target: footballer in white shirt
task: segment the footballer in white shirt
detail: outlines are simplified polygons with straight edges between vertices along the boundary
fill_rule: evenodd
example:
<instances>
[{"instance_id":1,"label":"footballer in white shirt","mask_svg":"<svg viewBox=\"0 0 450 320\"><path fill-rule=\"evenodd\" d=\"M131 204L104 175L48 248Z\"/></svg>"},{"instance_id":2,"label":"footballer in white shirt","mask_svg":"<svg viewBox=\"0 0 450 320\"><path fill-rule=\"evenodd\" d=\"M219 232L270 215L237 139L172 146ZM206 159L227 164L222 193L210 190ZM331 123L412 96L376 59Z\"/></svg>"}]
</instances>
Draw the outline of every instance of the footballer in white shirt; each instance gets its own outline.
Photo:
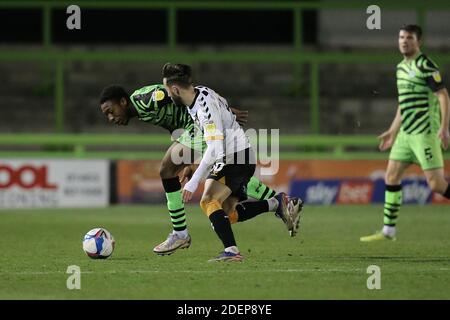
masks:
<instances>
[{"instance_id":1,"label":"footballer in white shirt","mask_svg":"<svg viewBox=\"0 0 450 320\"><path fill-rule=\"evenodd\" d=\"M243 257L238 249L230 223L245 221L265 212L275 212L275 215L284 221L292 237L297 231L302 203L300 199L295 198L289 199L285 193L279 193L271 199L251 202L242 202L247 199L246 188L248 182L255 172L256 164L256 157L247 137L241 126L236 121L236 117L231 111L226 100L213 90L204 86L193 86L191 67L187 65L166 63L163 68L163 83L169 95L175 104L186 106L190 115L202 131L204 139L207 145L199 165L191 178L184 186L182 196L185 203L189 201L201 182L205 179L204 191L200 203L201 209L209 218L224 247L224 251L219 256L209 261L242 261Z\"/></svg>"}]
</instances>

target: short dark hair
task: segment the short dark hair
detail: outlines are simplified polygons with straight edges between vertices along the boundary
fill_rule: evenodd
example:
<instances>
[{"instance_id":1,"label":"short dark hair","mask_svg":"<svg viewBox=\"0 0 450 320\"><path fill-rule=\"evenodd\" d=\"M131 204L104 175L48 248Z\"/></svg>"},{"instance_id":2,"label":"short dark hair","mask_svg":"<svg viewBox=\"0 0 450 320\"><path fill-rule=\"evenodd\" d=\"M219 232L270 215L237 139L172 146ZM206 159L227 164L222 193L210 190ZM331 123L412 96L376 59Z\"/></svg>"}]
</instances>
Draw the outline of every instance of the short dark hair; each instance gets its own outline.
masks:
<instances>
[{"instance_id":1,"label":"short dark hair","mask_svg":"<svg viewBox=\"0 0 450 320\"><path fill-rule=\"evenodd\" d=\"M192 71L189 65L182 64L178 64L166 63L163 67L162 72L163 78L167 78L166 79L167 84L177 84L183 87L187 87L193 84L192 79Z\"/></svg>"},{"instance_id":2,"label":"short dark hair","mask_svg":"<svg viewBox=\"0 0 450 320\"><path fill-rule=\"evenodd\" d=\"M100 95L100 104L102 104L107 101L120 102L121 99L124 98L128 101L130 101L129 95L123 87L119 85L111 85L106 87L102 90L102 91Z\"/></svg>"},{"instance_id":3,"label":"short dark hair","mask_svg":"<svg viewBox=\"0 0 450 320\"><path fill-rule=\"evenodd\" d=\"M419 25L411 24L407 24L402 26L401 25L400 31L402 30L406 31L410 33L415 33L418 40L421 40L422 36L422 29Z\"/></svg>"}]
</instances>

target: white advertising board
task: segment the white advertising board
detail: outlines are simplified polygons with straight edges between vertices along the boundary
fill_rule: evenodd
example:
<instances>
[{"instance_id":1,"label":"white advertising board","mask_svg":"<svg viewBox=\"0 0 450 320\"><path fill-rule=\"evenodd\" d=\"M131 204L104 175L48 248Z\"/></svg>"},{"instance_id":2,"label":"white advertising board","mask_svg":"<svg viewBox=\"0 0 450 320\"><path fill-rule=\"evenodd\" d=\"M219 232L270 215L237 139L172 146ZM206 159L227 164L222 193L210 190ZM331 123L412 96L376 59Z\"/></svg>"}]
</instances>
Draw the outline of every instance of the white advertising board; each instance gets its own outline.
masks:
<instances>
[{"instance_id":1,"label":"white advertising board","mask_svg":"<svg viewBox=\"0 0 450 320\"><path fill-rule=\"evenodd\" d=\"M103 207L109 205L109 160L66 160L36 159L1 159L0 164L0 208L40 208L63 207Z\"/></svg>"}]
</instances>

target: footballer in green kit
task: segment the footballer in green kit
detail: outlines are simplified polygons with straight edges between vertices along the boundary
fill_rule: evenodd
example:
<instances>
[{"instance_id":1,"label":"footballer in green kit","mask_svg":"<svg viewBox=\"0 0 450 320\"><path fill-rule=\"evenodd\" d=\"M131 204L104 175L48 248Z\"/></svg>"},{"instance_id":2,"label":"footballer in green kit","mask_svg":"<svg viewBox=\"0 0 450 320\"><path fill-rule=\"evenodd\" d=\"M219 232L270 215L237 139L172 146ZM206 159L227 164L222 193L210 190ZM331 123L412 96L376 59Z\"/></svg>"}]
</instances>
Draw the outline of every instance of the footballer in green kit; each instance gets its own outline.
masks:
<instances>
[{"instance_id":1,"label":"footballer in green kit","mask_svg":"<svg viewBox=\"0 0 450 320\"><path fill-rule=\"evenodd\" d=\"M184 180L189 179L193 172L193 165L195 158L201 158L202 153L206 146L202 133L194 123L185 106L173 103L166 90L162 84L154 84L136 90L130 96L122 86L112 85L104 88L100 97L100 109L109 121L118 125L127 125L131 118L137 118L142 121L164 128L171 133L173 142L166 152L162 160L159 172L166 195L168 209L171 219L173 230L165 241L156 246L153 250L156 254L165 255L171 254L178 249L188 248L191 243L191 238L188 232L187 227L184 204L182 199L181 184ZM247 192L250 197L259 200L266 200L274 197L277 193L253 176L247 186ZM231 109L236 116L236 120L241 124L245 123L247 118L247 112L235 109ZM290 210L300 210L303 202L297 198L290 198L289 203ZM184 160L187 153L190 162L174 163L173 155L181 156ZM296 225L295 231L289 230L291 237L296 234L299 225ZM178 130L183 134L177 135ZM181 182L179 176L181 172Z\"/></svg>"},{"instance_id":2,"label":"footballer in green kit","mask_svg":"<svg viewBox=\"0 0 450 320\"><path fill-rule=\"evenodd\" d=\"M418 164L424 172L430 189L450 199L450 192L449 183L445 180L442 148L447 150L449 139L449 97L437 65L427 56L420 51L422 29L416 25L404 25L399 32L399 49L404 58L397 66L396 74L398 93L398 109L390 128L379 136L381 142L379 147L382 151L391 148L385 179L386 184L383 227L381 231L369 236L363 237L359 240L366 242L380 240L394 240L396 235L396 226L398 215L402 202L402 196L401 179L406 169L413 163Z\"/></svg>"}]
</instances>

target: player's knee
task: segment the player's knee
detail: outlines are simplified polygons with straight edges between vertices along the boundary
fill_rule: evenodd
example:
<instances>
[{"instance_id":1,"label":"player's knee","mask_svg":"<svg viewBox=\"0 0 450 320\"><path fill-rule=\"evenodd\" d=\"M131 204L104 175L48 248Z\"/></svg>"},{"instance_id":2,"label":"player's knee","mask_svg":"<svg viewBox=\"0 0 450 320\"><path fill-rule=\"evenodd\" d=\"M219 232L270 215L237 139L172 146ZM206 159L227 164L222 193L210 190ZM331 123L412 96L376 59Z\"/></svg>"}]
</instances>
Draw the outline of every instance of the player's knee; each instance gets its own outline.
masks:
<instances>
[{"instance_id":1,"label":"player's knee","mask_svg":"<svg viewBox=\"0 0 450 320\"><path fill-rule=\"evenodd\" d=\"M387 171L385 177L385 183L388 185L397 185L401 183L401 179L398 173L393 171Z\"/></svg>"},{"instance_id":2,"label":"player's knee","mask_svg":"<svg viewBox=\"0 0 450 320\"><path fill-rule=\"evenodd\" d=\"M447 183L444 181L442 181L442 182L437 179L429 179L428 182L429 188L434 192L436 192L442 194L445 192Z\"/></svg>"},{"instance_id":3,"label":"player's knee","mask_svg":"<svg viewBox=\"0 0 450 320\"><path fill-rule=\"evenodd\" d=\"M202 210L208 217L214 212L218 210L222 209L222 207L219 201L208 196L203 196L200 202L200 206Z\"/></svg>"},{"instance_id":4,"label":"player's knee","mask_svg":"<svg viewBox=\"0 0 450 320\"><path fill-rule=\"evenodd\" d=\"M166 161L163 161L160 166L159 170L159 174L162 179L166 179L174 177L177 175L177 171L175 166L172 164Z\"/></svg>"}]
</instances>

